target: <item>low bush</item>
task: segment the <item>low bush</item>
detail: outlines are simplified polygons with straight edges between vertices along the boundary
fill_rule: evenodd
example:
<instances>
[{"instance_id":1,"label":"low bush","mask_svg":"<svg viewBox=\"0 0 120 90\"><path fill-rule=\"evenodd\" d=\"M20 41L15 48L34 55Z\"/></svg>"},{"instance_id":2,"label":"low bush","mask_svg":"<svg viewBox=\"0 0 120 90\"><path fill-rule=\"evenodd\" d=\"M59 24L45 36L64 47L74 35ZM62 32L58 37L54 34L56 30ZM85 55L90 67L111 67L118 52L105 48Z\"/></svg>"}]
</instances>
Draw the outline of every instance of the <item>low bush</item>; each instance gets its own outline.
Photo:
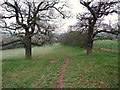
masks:
<instances>
[{"instance_id":1,"label":"low bush","mask_svg":"<svg viewBox=\"0 0 120 90\"><path fill-rule=\"evenodd\" d=\"M66 33L65 33L61 35L60 36L58 41L62 44L67 45L73 46L77 46L84 47L85 48L87 44L87 33L81 33L78 31L71 31Z\"/></svg>"}]
</instances>

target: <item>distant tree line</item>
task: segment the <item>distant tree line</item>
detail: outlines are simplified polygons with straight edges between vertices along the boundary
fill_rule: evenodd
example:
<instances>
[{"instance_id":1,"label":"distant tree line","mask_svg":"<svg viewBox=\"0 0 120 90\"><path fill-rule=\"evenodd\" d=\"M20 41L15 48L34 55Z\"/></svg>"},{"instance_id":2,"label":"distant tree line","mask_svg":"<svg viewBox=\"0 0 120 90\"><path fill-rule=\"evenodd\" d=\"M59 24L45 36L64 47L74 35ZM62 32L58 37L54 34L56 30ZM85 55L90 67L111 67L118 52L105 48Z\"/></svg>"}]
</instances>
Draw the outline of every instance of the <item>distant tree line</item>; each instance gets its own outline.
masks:
<instances>
[{"instance_id":1,"label":"distant tree line","mask_svg":"<svg viewBox=\"0 0 120 90\"><path fill-rule=\"evenodd\" d=\"M7 33L7 35L5 34L2 35L3 39L2 37L2 49L1 47L2 50L11 49L20 48L24 48L24 45L21 41L19 37L15 36L11 36L11 35ZM41 35L42 34L37 34L33 36L31 42L32 40L32 47L37 46L41 46L50 44L50 45L55 43L57 41L56 38L55 33L54 35L51 31L51 35L50 33L49 36Z\"/></svg>"}]
</instances>

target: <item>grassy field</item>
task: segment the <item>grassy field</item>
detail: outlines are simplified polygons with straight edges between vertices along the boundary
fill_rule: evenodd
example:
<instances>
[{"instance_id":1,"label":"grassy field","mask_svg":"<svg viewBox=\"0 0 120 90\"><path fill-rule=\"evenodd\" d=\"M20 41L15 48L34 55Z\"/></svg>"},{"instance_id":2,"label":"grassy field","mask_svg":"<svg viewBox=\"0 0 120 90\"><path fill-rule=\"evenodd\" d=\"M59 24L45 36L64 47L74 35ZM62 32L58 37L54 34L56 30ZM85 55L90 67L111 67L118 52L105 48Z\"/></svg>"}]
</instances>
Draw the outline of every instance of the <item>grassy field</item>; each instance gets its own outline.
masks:
<instances>
[{"instance_id":1,"label":"grassy field","mask_svg":"<svg viewBox=\"0 0 120 90\"><path fill-rule=\"evenodd\" d=\"M65 86L63 87L72 87L76 88L77 87L82 88L80 87L87 88L108 88L117 87L118 85L117 86L118 80L118 57L117 55L113 53L100 52L96 51L98 52L94 52L94 54L89 56L86 56L85 53L80 53L80 55L74 56L70 61L70 63L67 70L65 77Z\"/></svg>"},{"instance_id":2,"label":"grassy field","mask_svg":"<svg viewBox=\"0 0 120 90\"><path fill-rule=\"evenodd\" d=\"M118 87L118 54L99 51L94 51L92 55L86 56L86 50L78 47L71 47L60 45L52 45L54 46L34 47L33 50L33 60L25 60L24 57L24 49L20 49L8 50L3 51L3 60L2 65L3 73L3 87L8 88L55 88L56 83L60 72L59 72L64 60L66 57L70 59L69 61L70 61L67 67L64 79L65 80L64 87L66 88L71 87L76 88L80 87L81 88L96 88L94 87L101 88L106 88L104 87L113 88ZM54 60L54 63L50 63L53 62Z\"/></svg>"},{"instance_id":3,"label":"grassy field","mask_svg":"<svg viewBox=\"0 0 120 90\"><path fill-rule=\"evenodd\" d=\"M116 50L120 49L118 47L118 40L98 40L94 42L94 46L97 47L111 49Z\"/></svg>"}]
</instances>

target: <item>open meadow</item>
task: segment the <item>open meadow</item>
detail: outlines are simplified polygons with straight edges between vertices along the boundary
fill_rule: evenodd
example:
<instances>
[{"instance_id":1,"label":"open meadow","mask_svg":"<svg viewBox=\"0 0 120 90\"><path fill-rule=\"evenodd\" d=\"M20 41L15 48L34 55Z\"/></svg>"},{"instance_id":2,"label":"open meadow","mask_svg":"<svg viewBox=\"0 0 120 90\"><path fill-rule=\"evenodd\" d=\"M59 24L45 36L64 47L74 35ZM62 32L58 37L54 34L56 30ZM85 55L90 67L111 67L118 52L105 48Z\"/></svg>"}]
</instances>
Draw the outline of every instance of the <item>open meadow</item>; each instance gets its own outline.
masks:
<instances>
[{"instance_id":1,"label":"open meadow","mask_svg":"<svg viewBox=\"0 0 120 90\"><path fill-rule=\"evenodd\" d=\"M94 42L94 46L97 47L105 48L114 50L118 50L119 49L118 46L119 45L118 40L98 40Z\"/></svg>"},{"instance_id":2,"label":"open meadow","mask_svg":"<svg viewBox=\"0 0 120 90\"><path fill-rule=\"evenodd\" d=\"M24 57L24 49L18 49L4 50L2 53L3 59L2 63L2 67L3 83L2 81L3 88L56 88L56 84L59 76L60 74L60 70L65 59L66 58L70 59L69 60L69 61L64 74L64 88L117 88L118 86L118 54L116 53L94 50L92 54L87 56L86 54L86 50L82 48L78 47L74 47L66 46L59 44L54 44L56 45L51 45L40 47L33 47L33 59L31 60L25 60ZM116 49L118 48L117 44L112 44L117 46L112 46ZM97 45L103 46L97 42L96 46ZM104 42L105 48L107 47L105 43Z\"/></svg>"}]
</instances>

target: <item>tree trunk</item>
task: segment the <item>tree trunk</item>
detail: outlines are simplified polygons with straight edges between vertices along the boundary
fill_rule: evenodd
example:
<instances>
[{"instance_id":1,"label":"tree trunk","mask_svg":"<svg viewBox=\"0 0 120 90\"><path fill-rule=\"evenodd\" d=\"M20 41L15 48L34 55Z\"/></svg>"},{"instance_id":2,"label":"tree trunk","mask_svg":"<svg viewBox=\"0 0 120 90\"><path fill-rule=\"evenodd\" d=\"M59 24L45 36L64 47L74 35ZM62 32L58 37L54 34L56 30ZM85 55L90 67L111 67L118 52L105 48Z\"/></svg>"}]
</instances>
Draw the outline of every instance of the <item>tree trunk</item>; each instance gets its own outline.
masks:
<instances>
[{"instance_id":1,"label":"tree trunk","mask_svg":"<svg viewBox=\"0 0 120 90\"><path fill-rule=\"evenodd\" d=\"M91 36L88 36L87 49L87 55L88 55L92 53L93 45L93 40L89 37Z\"/></svg>"},{"instance_id":2,"label":"tree trunk","mask_svg":"<svg viewBox=\"0 0 120 90\"><path fill-rule=\"evenodd\" d=\"M32 51L31 42L31 38L30 34L26 34L25 37L25 58L27 59L31 59L32 57Z\"/></svg>"},{"instance_id":3,"label":"tree trunk","mask_svg":"<svg viewBox=\"0 0 120 90\"><path fill-rule=\"evenodd\" d=\"M93 34L93 25L90 25L88 30L87 43L87 55L91 54L92 53L93 43L93 36L92 38Z\"/></svg>"}]
</instances>

